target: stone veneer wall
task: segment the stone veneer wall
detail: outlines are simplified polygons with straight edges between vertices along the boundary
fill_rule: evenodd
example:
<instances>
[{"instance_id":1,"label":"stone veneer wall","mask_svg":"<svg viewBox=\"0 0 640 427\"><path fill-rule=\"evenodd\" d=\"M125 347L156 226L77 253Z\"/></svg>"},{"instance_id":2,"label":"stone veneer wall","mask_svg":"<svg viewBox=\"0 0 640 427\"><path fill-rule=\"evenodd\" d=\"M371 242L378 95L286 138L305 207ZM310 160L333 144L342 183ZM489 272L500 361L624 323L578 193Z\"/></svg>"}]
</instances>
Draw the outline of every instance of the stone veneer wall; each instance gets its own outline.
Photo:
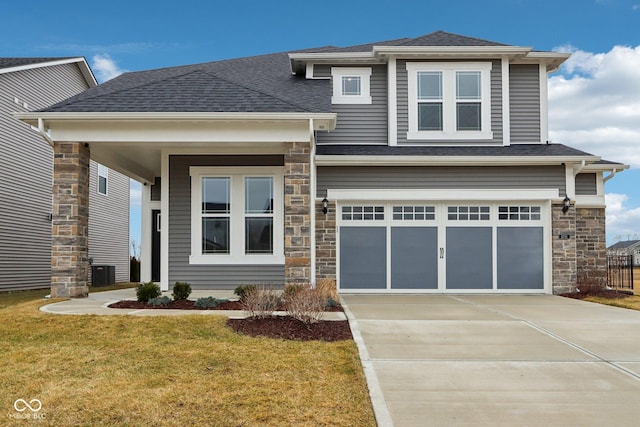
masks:
<instances>
[{"instance_id":1,"label":"stone veneer wall","mask_svg":"<svg viewBox=\"0 0 640 427\"><path fill-rule=\"evenodd\" d=\"M336 247L336 204L334 200L329 202L327 214L322 213L322 204L320 200L315 203L316 215L315 221L316 227L316 279L331 279L335 281L336 277L336 258L337 254Z\"/></svg>"},{"instance_id":2,"label":"stone veneer wall","mask_svg":"<svg viewBox=\"0 0 640 427\"><path fill-rule=\"evenodd\" d=\"M311 278L310 271L311 251L310 242L311 224L310 220L311 206L310 183L310 144L306 142L288 142L286 146L284 157L284 218L285 284L309 284Z\"/></svg>"},{"instance_id":3,"label":"stone veneer wall","mask_svg":"<svg viewBox=\"0 0 640 427\"><path fill-rule=\"evenodd\" d=\"M605 286L607 274L606 241L605 207L601 208L580 208L576 209L576 252L577 274L577 285L591 284Z\"/></svg>"},{"instance_id":4,"label":"stone veneer wall","mask_svg":"<svg viewBox=\"0 0 640 427\"><path fill-rule=\"evenodd\" d=\"M573 206L565 213L562 212L562 204L552 205L552 279L553 293L556 294L573 291L576 285L577 279L576 250L576 214ZM560 234L567 234L571 237L567 239L560 239Z\"/></svg>"},{"instance_id":5,"label":"stone veneer wall","mask_svg":"<svg viewBox=\"0 0 640 427\"><path fill-rule=\"evenodd\" d=\"M55 142L54 147L54 166L51 277L51 294L52 298L65 297L86 297L88 293L88 229L89 207L89 166L90 152L88 145L80 143L63 143Z\"/></svg>"}]
</instances>

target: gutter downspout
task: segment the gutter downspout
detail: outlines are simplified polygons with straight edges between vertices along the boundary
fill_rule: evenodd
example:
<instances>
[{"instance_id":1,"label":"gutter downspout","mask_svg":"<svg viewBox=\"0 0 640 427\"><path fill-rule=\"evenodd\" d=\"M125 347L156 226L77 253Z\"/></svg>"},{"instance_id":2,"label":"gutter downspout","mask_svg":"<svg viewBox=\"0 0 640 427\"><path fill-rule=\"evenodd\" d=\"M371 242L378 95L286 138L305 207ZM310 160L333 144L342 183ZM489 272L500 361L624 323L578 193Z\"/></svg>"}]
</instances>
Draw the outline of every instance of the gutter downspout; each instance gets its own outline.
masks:
<instances>
[{"instance_id":1,"label":"gutter downspout","mask_svg":"<svg viewBox=\"0 0 640 427\"><path fill-rule=\"evenodd\" d=\"M605 183L615 176L617 173L618 172L616 168L612 169L610 174L603 178L603 182Z\"/></svg>"},{"instance_id":2,"label":"gutter downspout","mask_svg":"<svg viewBox=\"0 0 640 427\"><path fill-rule=\"evenodd\" d=\"M42 118L38 118L38 128L39 132L46 141L52 148L54 147L54 143L52 139L49 134L45 131L44 125L44 121Z\"/></svg>"},{"instance_id":3,"label":"gutter downspout","mask_svg":"<svg viewBox=\"0 0 640 427\"><path fill-rule=\"evenodd\" d=\"M315 289L316 285L316 227L315 223L316 211L316 186L315 149L314 126L313 119L309 119L310 145L309 175L310 207L310 259L310 287Z\"/></svg>"},{"instance_id":4,"label":"gutter downspout","mask_svg":"<svg viewBox=\"0 0 640 427\"><path fill-rule=\"evenodd\" d=\"M573 171L574 177L578 175L586 165L586 161L584 160L583 159L579 167Z\"/></svg>"}]
</instances>

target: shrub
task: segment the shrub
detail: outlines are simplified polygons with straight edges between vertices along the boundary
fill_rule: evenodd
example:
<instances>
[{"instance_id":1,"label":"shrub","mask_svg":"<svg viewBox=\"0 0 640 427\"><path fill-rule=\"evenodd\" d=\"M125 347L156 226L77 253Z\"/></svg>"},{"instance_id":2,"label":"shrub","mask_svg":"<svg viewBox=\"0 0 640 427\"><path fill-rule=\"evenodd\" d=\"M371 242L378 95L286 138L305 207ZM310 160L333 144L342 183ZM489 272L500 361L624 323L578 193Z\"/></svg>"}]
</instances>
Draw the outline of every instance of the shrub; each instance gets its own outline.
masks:
<instances>
[{"instance_id":1,"label":"shrub","mask_svg":"<svg viewBox=\"0 0 640 427\"><path fill-rule=\"evenodd\" d=\"M172 300L167 296L158 296L160 297L155 297L148 300L147 304L151 306L165 306L169 304Z\"/></svg>"},{"instance_id":2,"label":"shrub","mask_svg":"<svg viewBox=\"0 0 640 427\"><path fill-rule=\"evenodd\" d=\"M334 299L330 297L329 296L326 300L326 302L325 306L328 307L333 308L331 307L336 307L338 306L338 302Z\"/></svg>"},{"instance_id":3,"label":"shrub","mask_svg":"<svg viewBox=\"0 0 640 427\"><path fill-rule=\"evenodd\" d=\"M244 294L240 301L246 311L248 311L251 317L260 318L265 318L272 315L275 310L277 309L281 302L279 295L275 290L266 288L265 286L259 286L249 285L250 287Z\"/></svg>"},{"instance_id":4,"label":"shrub","mask_svg":"<svg viewBox=\"0 0 640 427\"><path fill-rule=\"evenodd\" d=\"M301 286L301 288L294 293L292 293L286 302L286 308L291 316L305 323L314 323L322 319L324 313L324 309L327 303L327 298L317 289L310 288L309 286Z\"/></svg>"},{"instance_id":5,"label":"shrub","mask_svg":"<svg viewBox=\"0 0 640 427\"><path fill-rule=\"evenodd\" d=\"M327 298L331 298L335 301L339 301L338 294L336 288L336 283L335 279L321 278L323 279L318 279L316 283L316 287L321 294Z\"/></svg>"},{"instance_id":6,"label":"shrub","mask_svg":"<svg viewBox=\"0 0 640 427\"><path fill-rule=\"evenodd\" d=\"M174 285L172 295L175 300L187 300L190 295L192 291L190 284L185 282L176 282Z\"/></svg>"},{"instance_id":7,"label":"shrub","mask_svg":"<svg viewBox=\"0 0 640 427\"><path fill-rule=\"evenodd\" d=\"M161 291L159 285L155 284L154 282L150 281L151 282L141 283L136 287L136 292L137 300L145 303L149 301L150 299L158 297L161 295Z\"/></svg>"},{"instance_id":8,"label":"shrub","mask_svg":"<svg viewBox=\"0 0 640 427\"><path fill-rule=\"evenodd\" d=\"M284 304L286 305L288 300L292 298L300 292L304 291L306 287L306 285L300 284L287 284L284 288L282 295L282 299Z\"/></svg>"},{"instance_id":9,"label":"shrub","mask_svg":"<svg viewBox=\"0 0 640 427\"><path fill-rule=\"evenodd\" d=\"M214 297L210 296L206 297L199 298L195 301L194 306L200 308L213 308L217 307L222 300L219 300Z\"/></svg>"},{"instance_id":10,"label":"shrub","mask_svg":"<svg viewBox=\"0 0 640 427\"><path fill-rule=\"evenodd\" d=\"M252 292L257 289L257 285L243 285L236 287L234 291L234 294L238 296L240 302L244 302L246 297L248 293Z\"/></svg>"}]
</instances>

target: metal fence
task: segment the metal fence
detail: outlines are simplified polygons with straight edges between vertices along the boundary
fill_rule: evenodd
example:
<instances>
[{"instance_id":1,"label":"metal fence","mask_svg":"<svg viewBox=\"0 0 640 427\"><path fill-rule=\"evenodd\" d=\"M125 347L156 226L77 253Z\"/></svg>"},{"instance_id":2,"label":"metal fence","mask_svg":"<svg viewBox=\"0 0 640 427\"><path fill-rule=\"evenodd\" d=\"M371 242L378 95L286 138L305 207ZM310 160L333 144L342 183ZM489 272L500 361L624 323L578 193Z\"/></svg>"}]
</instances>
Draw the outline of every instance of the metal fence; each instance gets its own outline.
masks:
<instances>
[{"instance_id":1,"label":"metal fence","mask_svg":"<svg viewBox=\"0 0 640 427\"><path fill-rule=\"evenodd\" d=\"M633 255L615 255L609 254L607 257L607 285L612 288L633 289L634 287L634 274Z\"/></svg>"}]
</instances>

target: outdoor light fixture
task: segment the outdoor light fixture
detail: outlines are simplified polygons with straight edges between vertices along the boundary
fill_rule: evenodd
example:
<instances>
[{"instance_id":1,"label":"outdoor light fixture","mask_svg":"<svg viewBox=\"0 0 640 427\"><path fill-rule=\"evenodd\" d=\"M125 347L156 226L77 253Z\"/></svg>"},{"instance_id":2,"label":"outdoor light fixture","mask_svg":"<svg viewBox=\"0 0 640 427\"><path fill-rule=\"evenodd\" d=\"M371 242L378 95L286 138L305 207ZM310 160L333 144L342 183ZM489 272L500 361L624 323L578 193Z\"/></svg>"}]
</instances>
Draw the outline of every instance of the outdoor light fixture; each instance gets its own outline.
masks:
<instances>
[{"instance_id":1,"label":"outdoor light fixture","mask_svg":"<svg viewBox=\"0 0 640 427\"><path fill-rule=\"evenodd\" d=\"M562 212L565 213L569 210L571 201L567 194L563 200L564 206L563 204Z\"/></svg>"},{"instance_id":2,"label":"outdoor light fixture","mask_svg":"<svg viewBox=\"0 0 640 427\"><path fill-rule=\"evenodd\" d=\"M326 197L322 200L322 210L324 214L327 214L328 210L328 201Z\"/></svg>"}]
</instances>

